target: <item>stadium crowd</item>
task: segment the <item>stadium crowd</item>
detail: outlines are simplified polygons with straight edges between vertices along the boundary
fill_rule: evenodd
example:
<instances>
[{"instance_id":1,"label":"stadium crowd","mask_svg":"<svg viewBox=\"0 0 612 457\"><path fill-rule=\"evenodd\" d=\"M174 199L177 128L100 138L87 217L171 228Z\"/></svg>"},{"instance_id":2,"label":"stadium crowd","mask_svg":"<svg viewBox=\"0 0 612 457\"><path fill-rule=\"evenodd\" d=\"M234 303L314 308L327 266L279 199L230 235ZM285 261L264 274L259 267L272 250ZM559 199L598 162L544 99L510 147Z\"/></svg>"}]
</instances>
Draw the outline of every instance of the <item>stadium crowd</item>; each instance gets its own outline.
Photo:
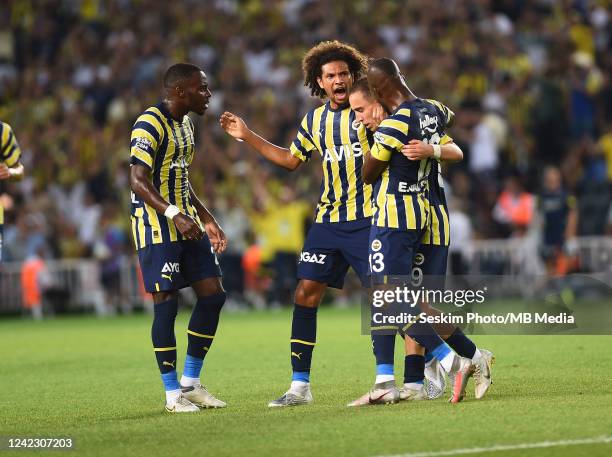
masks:
<instances>
[{"instance_id":1,"label":"stadium crowd","mask_svg":"<svg viewBox=\"0 0 612 457\"><path fill-rule=\"evenodd\" d=\"M535 216L545 168L552 165L561 171L564 189L577 197L578 235L598 235L609 231L609 209L612 175L612 23L607 1L423 0L407 2L353 0L323 1L226 0L165 2L152 0L7 0L0 11L0 119L11 124L22 149L27 179L3 187L6 211L4 260L22 261L37 253L49 258L99 258L103 280L112 285L122 257L134 255L130 231L128 169L130 129L138 113L159 100L161 75L172 62L189 61L205 68L213 95L207 115L195 118L197 150L189 177L197 193L221 221L230 241L224 259L226 286L232 290L266 288L272 301L286 302L293 285L295 261L318 196L320 167L308 166L291 175L266 163L244 145L229 138L218 125L219 114L227 109L242 115L254 130L280 145L288 146L305 111L318 103L302 85L300 62L305 50L322 39L349 41L371 56L389 56L397 60L415 94L442 101L457 113L457 121L450 133L466 154L464 162L447 170L453 241L459 249L472 239L523 236Z\"/></svg>"}]
</instances>

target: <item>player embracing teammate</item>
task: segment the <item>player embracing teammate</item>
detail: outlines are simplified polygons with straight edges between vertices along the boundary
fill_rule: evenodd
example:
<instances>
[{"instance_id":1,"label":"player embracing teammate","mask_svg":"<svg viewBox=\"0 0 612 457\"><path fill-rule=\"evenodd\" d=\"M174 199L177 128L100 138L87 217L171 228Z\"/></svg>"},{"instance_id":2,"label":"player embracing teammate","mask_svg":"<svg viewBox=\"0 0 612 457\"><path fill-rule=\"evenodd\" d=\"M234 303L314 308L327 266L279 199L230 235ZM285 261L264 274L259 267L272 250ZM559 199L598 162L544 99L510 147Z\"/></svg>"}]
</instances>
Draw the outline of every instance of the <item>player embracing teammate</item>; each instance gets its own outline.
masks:
<instances>
[{"instance_id":1,"label":"player embracing teammate","mask_svg":"<svg viewBox=\"0 0 612 457\"><path fill-rule=\"evenodd\" d=\"M349 95L354 83L367 71L366 58L352 46L336 41L321 42L306 53L302 63L305 86L326 102L305 115L289 148L274 145L252 131L240 117L228 112L221 115L221 126L232 136L247 143L269 161L292 171L311 159L313 151L319 153L323 170L323 179L315 220L306 238L302 259L316 258L317 262L300 261L298 268L298 285L296 290L290 344L292 380L289 390L278 399L270 402L269 407L295 406L311 403L310 372L313 349L316 343L316 323L317 309L327 287L341 288L349 266L353 267L365 288L370 285L370 273L409 276L412 270L414 256L426 232L430 229L430 204L427 198L427 182L432 166L428 158L416 165L415 184L424 186L410 198L411 217L395 207L393 223L388 227L386 188L381 190L380 182L384 177L390 160L397 163L398 157L392 152L399 152L402 160L411 161L400 153L407 142L393 141L395 151L387 150L388 145L375 143L373 136L349 105ZM422 375L424 368L423 346L440 362L441 370L432 361L428 371L434 374L439 392L442 388L443 370L454 379L452 401L461 401L468 377L477 372L488 371L490 361L485 360L470 340L457 329L446 335L446 344L428 323L401 330L413 338L406 343L412 357L405 358L408 381L400 392L395 386L393 371L393 351L395 335L373 333L374 352L377 360L377 374L374 389L349 405L396 402L400 399L424 398ZM411 237L408 255L400 261L401 268L379 269L381 265L369 265L369 248L374 240L371 234L386 228L396 232L382 244L389 253L402 251L406 236ZM367 181L362 178L362 169L373 147L377 152L377 166L370 171L366 165L363 170L372 174ZM434 230L439 234L439 223L446 224L446 234L442 236L448 246L448 220L436 208L438 223ZM427 102L430 115L439 114L434 104ZM404 151L414 154L420 147L407 145ZM435 158L441 159L441 146L434 146ZM373 196L371 186L365 182L376 183L377 195ZM400 229L397 217L402 215L404 219ZM449 344L457 351L459 357L450 349Z\"/></svg>"},{"instance_id":2,"label":"player embracing teammate","mask_svg":"<svg viewBox=\"0 0 612 457\"><path fill-rule=\"evenodd\" d=\"M372 62L367 77L357 82L351 90L350 101L359 121L376 132L372 155L365 160L363 175L365 181L375 183L375 210L369 246L373 278L410 278L417 267L421 277L426 277L428 287L443 287L450 239L446 201L439 171L439 161L456 161L462 159L462 152L445 133L445 129L452 121L454 113L437 101L420 99L410 91L396 64L390 59L382 58ZM492 353L480 349L456 327L449 325L433 325L434 329L445 341L431 335L429 329L418 323L398 329L406 336L406 349L404 385L399 394L400 399L411 400L439 397L444 392L446 372L451 376L453 389L452 402L462 401L467 377L475 376L475 398L482 398L491 384L490 371ZM393 344L377 332L389 330L373 326L373 338L378 372L386 372L388 377L378 376L374 389L353 403L358 405L393 401L396 396L393 379ZM454 370L452 361L455 357L450 348L463 358L462 363L470 359L469 370ZM379 123L373 114L378 104L377 99L390 116ZM431 316L441 312L422 302L420 308ZM427 393L423 388L424 373L428 378ZM422 348L427 348L427 364Z\"/></svg>"}]
</instances>

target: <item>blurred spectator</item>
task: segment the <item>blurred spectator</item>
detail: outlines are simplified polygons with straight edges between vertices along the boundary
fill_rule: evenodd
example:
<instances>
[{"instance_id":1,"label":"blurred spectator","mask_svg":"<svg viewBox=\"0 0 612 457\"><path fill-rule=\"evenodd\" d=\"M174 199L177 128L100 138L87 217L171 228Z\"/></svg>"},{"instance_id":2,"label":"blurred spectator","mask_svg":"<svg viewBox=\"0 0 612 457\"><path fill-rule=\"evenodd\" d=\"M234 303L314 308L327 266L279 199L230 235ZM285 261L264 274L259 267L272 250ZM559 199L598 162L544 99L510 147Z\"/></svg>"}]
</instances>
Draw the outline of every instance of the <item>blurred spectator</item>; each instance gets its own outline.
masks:
<instances>
[{"instance_id":1,"label":"blurred spectator","mask_svg":"<svg viewBox=\"0 0 612 457\"><path fill-rule=\"evenodd\" d=\"M499 197L493 211L493 216L498 223L502 225L507 236L521 236L525 235L527 229L533 218L534 210L534 196L524 190L519 178L515 176L506 177L504 188Z\"/></svg>"},{"instance_id":2,"label":"blurred spectator","mask_svg":"<svg viewBox=\"0 0 612 457\"><path fill-rule=\"evenodd\" d=\"M449 272L454 275L464 275L468 274L469 270L468 266L471 253L471 245L473 238L473 234L472 225L469 217L459 200L455 200L449 207L449 214L450 236L451 243L449 247Z\"/></svg>"},{"instance_id":3,"label":"blurred spectator","mask_svg":"<svg viewBox=\"0 0 612 457\"><path fill-rule=\"evenodd\" d=\"M43 301L45 296L51 285L51 279L47 271L46 265L43 259L44 255L43 249L39 248L36 253L30 256L23 262L21 272L22 301L25 309L29 311L35 320L41 320L43 317Z\"/></svg>"},{"instance_id":4,"label":"blurred spectator","mask_svg":"<svg viewBox=\"0 0 612 457\"><path fill-rule=\"evenodd\" d=\"M227 199L219 204L217 208L217 217L229 241L226 251L221 255L219 259L223 274L223 284L228 296L228 300L236 306L242 306L244 299L244 271L242 265L242 260L243 254L247 248L247 240L249 228L249 220L236 195L232 193L228 195Z\"/></svg>"},{"instance_id":5,"label":"blurred spectator","mask_svg":"<svg viewBox=\"0 0 612 457\"><path fill-rule=\"evenodd\" d=\"M610 184L608 180L606 159L590 139L585 138L575 147L575 155L579 157L582 173L576 185L576 195L578 199L578 236L601 235L605 234L610 206Z\"/></svg>"},{"instance_id":6,"label":"blurred spectator","mask_svg":"<svg viewBox=\"0 0 612 457\"><path fill-rule=\"evenodd\" d=\"M492 178L498 167L499 155L499 140L494 129L498 127L495 122L495 118L484 115L479 107L477 107L474 114L476 117L476 124L473 129L472 136L469 147L469 170L484 181Z\"/></svg>"},{"instance_id":7,"label":"blurred spectator","mask_svg":"<svg viewBox=\"0 0 612 457\"><path fill-rule=\"evenodd\" d=\"M127 248L131 250L131 240L128 240L125 231L120 223L122 215L120 209L115 205L110 203L105 206L101 216L101 220L99 229L100 237L93 242L93 253L100 263L100 281L106 293L106 304L113 308L123 307L129 305L129 301L122 296L121 285L121 268L126 260L125 257Z\"/></svg>"},{"instance_id":8,"label":"blurred spectator","mask_svg":"<svg viewBox=\"0 0 612 457\"><path fill-rule=\"evenodd\" d=\"M573 244L577 226L577 214L575 197L571 195L563 188L561 172L558 168L550 166L544 170L543 183L543 189L539 196L538 207L543 220L542 235L542 255L546 264L547 270L550 275L565 275L568 271L568 254L574 254Z\"/></svg>"},{"instance_id":9,"label":"blurred spectator","mask_svg":"<svg viewBox=\"0 0 612 457\"><path fill-rule=\"evenodd\" d=\"M311 204L301 199L298 199L292 187L286 185L278 190L278 195L269 202L263 216L265 224L261 229L265 231L269 249L274 253L270 262L273 273L273 282L270 297L271 304L287 306L293 302L292 294L297 284L297 268L298 258L305 240L306 226L306 221L312 210Z\"/></svg>"}]
</instances>

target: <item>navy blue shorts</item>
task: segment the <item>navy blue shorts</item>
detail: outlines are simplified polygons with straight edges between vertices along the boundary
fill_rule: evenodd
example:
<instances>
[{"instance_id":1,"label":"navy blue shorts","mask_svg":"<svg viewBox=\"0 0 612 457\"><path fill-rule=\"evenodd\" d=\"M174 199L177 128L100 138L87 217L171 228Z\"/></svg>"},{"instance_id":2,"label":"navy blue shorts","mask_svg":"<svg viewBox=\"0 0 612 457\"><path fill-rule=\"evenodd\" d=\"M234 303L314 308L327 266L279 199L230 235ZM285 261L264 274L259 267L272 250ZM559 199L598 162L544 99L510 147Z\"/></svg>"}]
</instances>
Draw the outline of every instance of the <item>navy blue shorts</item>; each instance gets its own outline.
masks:
<instances>
[{"instance_id":1,"label":"navy blue shorts","mask_svg":"<svg viewBox=\"0 0 612 457\"><path fill-rule=\"evenodd\" d=\"M443 290L445 284L447 268L449 247L443 245L421 244L414 259L412 272L413 284L422 286L421 285L429 289Z\"/></svg>"},{"instance_id":2,"label":"navy blue shorts","mask_svg":"<svg viewBox=\"0 0 612 457\"><path fill-rule=\"evenodd\" d=\"M0 224L0 263L2 260L2 256L3 238L3 224Z\"/></svg>"},{"instance_id":3,"label":"navy blue shorts","mask_svg":"<svg viewBox=\"0 0 612 457\"><path fill-rule=\"evenodd\" d=\"M372 226L369 238L369 270L370 274L373 278L380 278L386 276L400 276L409 277L412 273L414 260L418 251L423 230L402 230L391 228ZM375 284L379 281L375 279Z\"/></svg>"},{"instance_id":4,"label":"navy blue shorts","mask_svg":"<svg viewBox=\"0 0 612 457\"><path fill-rule=\"evenodd\" d=\"M221 272L217 258L207 236L196 241L190 240L148 245L138 250L139 261L142 272L146 292L155 292L177 290L188 286L200 280L212 277L222 277Z\"/></svg>"},{"instance_id":5,"label":"navy blue shorts","mask_svg":"<svg viewBox=\"0 0 612 457\"><path fill-rule=\"evenodd\" d=\"M421 244L415 257L414 262L414 267L419 268L424 275L446 275L447 269L449 246L428 244Z\"/></svg>"},{"instance_id":6,"label":"navy blue shorts","mask_svg":"<svg viewBox=\"0 0 612 457\"><path fill-rule=\"evenodd\" d=\"M369 285L368 272L368 254L367 250L369 234L371 225L371 219L367 218L355 221L332 223L316 223L312 225L307 235L304 246L299 258L297 275L297 279L306 279L324 283L331 287L341 289L349 266L353 268L365 287Z\"/></svg>"}]
</instances>

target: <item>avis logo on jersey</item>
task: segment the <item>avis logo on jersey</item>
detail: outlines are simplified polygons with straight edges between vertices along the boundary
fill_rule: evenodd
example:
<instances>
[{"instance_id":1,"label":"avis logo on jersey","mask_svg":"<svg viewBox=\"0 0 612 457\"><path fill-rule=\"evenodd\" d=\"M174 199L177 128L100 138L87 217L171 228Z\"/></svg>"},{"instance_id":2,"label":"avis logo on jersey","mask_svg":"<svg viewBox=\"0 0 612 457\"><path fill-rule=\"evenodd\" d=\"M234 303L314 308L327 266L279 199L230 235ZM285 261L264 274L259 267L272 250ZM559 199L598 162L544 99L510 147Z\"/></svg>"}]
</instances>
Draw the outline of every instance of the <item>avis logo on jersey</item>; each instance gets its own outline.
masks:
<instances>
[{"instance_id":1,"label":"avis logo on jersey","mask_svg":"<svg viewBox=\"0 0 612 457\"><path fill-rule=\"evenodd\" d=\"M335 144L333 148L326 148L323 156L323 160L327 162L339 162L345 159L349 159L352 157L361 157L363 154L362 147L360 142L355 142L350 144L343 144L337 149Z\"/></svg>"}]
</instances>

